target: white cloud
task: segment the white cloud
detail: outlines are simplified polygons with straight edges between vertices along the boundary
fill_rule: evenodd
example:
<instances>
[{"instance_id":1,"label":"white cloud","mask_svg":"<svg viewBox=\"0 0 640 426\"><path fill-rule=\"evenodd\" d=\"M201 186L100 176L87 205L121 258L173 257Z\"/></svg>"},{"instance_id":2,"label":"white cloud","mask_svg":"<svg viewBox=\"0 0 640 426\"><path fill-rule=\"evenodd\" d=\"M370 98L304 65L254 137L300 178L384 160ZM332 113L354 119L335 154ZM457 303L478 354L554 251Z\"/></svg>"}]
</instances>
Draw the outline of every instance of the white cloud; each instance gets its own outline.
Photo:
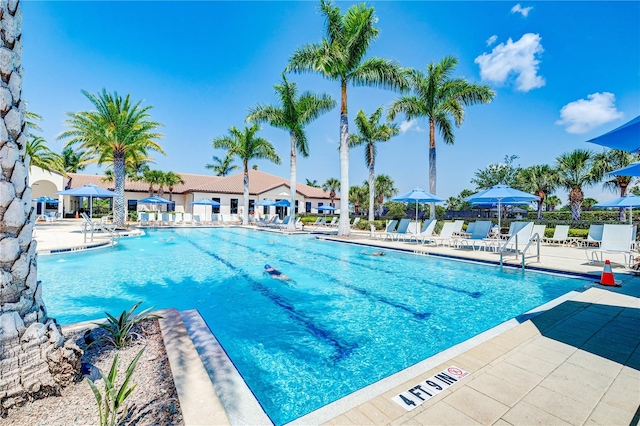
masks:
<instances>
[{"instance_id":1,"label":"white cloud","mask_svg":"<svg viewBox=\"0 0 640 426\"><path fill-rule=\"evenodd\" d=\"M566 126L567 133L580 134L588 132L596 127L622 117L623 113L617 110L615 104L615 97L614 93L605 92L589 94L586 99L581 99L569 103L562 107L560 113L561 119L554 124Z\"/></svg>"},{"instance_id":2,"label":"white cloud","mask_svg":"<svg viewBox=\"0 0 640 426\"><path fill-rule=\"evenodd\" d=\"M424 131L421 127L417 125L417 121L416 119L412 119L412 120L402 122L400 125L400 133L404 133L411 129L417 132L422 132Z\"/></svg>"},{"instance_id":3,"label":"white cloud","mask_svg":"<svg viewBox=\"0 0 640 426\"><path fill-rule=\"evenodd\" d=\"M523 17L527 17L529 12L534 8L532 7L524 7L524 8L518 3L511 9L511 13L520 13Z\"/></svg>"},{"instance_id":4,"label":"white cloud","mask_svg":"<svg viewBox=\"0 0 640 426\"><path fill-rule=\"evenodd\" d=\"M539 34L527 33L522 36L520 40L513 42L510 37L506 43L500 43L489 53L484 53L473 60L479 65L481 78L495 83L502 84L511 76L515 76L515 84L516 90L526 92L546 85L545 79L537 74L540 61L537 57L544 51Z\"/></svg>"},{"instance_id":5,"label":"white cloud","mask_svg":"<svg viewBox=\"0 0 640 426\"><path fill-rule=\"evenodd\" d=\"M497 40L497 35L492 35L486 42L487 46L490 46L494 44Z\"/></svg>"},{"instance_id":6,"label":"white cloud","mask_svg":"<svg viewBox=\"0 0 640 426\"><path fill-rule=\"evenodd\" d=\"M335 140L329 137L327 137L326 142L329 144L335 144Z\"/></svg>"}]
</instances>

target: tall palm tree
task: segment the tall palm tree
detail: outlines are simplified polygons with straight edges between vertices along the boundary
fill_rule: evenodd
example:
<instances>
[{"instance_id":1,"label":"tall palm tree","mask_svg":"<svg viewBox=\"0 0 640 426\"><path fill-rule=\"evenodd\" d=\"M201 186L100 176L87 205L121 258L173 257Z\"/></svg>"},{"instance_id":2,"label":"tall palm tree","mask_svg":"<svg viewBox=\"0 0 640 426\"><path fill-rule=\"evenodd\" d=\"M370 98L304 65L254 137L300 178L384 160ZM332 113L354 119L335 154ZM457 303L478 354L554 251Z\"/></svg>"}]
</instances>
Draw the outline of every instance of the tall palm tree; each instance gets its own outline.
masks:
<instances>
[{"instance_id":1,"label":"tall palm tree","mask_svg":"<svg viewBox=\"0 0 640 426\"><path fill-rule=\"evenodd\" d=\"M306 185L316 188L320 188L320 186L317 181L318 180L311 180L307 178L306 181Z\"/></svg>"},{"instance_id":2,"label":"tall palm tree","mask_svg":"<svg viewBox=\"0 0 640 426\"><path fill-rule=\"evenodd\" d=\"M518 171L516 179L518 187L523 191L533 193L540 198L537 202L537 216L538 220L542 220L542 207L547 194L554 192L558 185L558 175L557 171L548 165L534 165Z\"/></svg>"},{"instance_id":3,"label":"tall palm tree","mask_svg":"<svg viewBox=\"0 0 640 426\"><path fill-rule=\"evenodd\" d=\"M594 155L592 151L580 149L577 149L571 152L565 153L556 158L556 168L558 171L558 182L559 186L569 191L568 198L573 220L580 220L581 206L584 199L583 187L593 186L600 180L601 174L594 170L593 163Z\"/></svg>"},{"instance_id":4,"label":"tall palm tree","mask_svg":"<svg viewBox=\"0 0 640 426\"><path fill-rule=\"evenodd\" d=\"M277 164L281 164L281 159L276 152L272 144L267 140L256 135L261 128L256 123L241 130L233 126L229 130L229 135L218 137L212 140L214 149L226 149L229 156L237 156L243 164L244 176L243 224L248 225L249 201L249 161L253 159L265 159Z\"/></svg>"},{"instance_id":5,"label":"tall palm tree","mask_svg":"<svg viewBox=\"0 0 640 426\"><path fill-rule=\"evenodd\" d=\"M282 74L282 83L274 86L279 105L258 105L250 110L247 121L259 123L267 122L273 126L288 131L290 139L290 204L295 213L297 173L297 165L296 158L298 150L303 157L308 157L309 150L305 127L320 116L334 108L336 103L328 94L317 95L311 92L307 91L298 96L296 83L288 82L284 74ZM295 230L295 221L290 220L287 226L289 230Z\"/></svg>"},{"instance_id":6,"label":"tall palm tree","mask_svg":"<svg viewBox=\"0 0 640 426\"><path fill-rule=\"evenodd\" d=\"M360 207L366 203L369 197L368 198L369 193L367 181L364 186L352 186L349 191L349 200L354 206L354 214L358 215L360 212Z\"/></svg>"},{"instance_id":7,"label":"tall palm tree","mask_svg":"<svg viewBox=\"0 0 640 426\"><path fill-rule=\"evenodd\" d=\"M398 190L395 186L394 182L390 176L381 174L376 177L375 182L375 191L377 202L378 217L382 214L383 207L385 198L390 198L397 194Z\"/></svg>"},{"instance_id":8,"label":"tall palm tree","mask_svg":"<svg viewBox=\"0 0 640 426\"><path fill-rule=\"evenodd\" d=\"M226 176L232 172L241 168L233 163L233 158L228 155L223 159L218 158L220 157L214 156L212 158L215 164L208 164L204 167L211 170L218 176Z\"/></svg>"},{"instance_id":9,"label":"tall palm tree","mask_svg":"<svg viewBox=\"0 0 640 426\"><path fill-rule=\"evenodd\" d=\"M393 102L389 110L389 118L394 119L398 113L405 113L407 120L422 117L427 118L429 123L429 177L430 193L436 194L437 173L436 168L436 144L435 133L437 128L446 144L453 144L455 140L452 118L458 128L462 125L465 113L465 107L479 103L490 103L495 96L495 92L491 90L489 86L471 83L463 78L452 78L451 74L459 61L453 56L446 56L437 64L431 63L427 65L427 73L416 70L411 70L406 73L415 94L401 97ZM431 203L430 218L435 220L435 203Z\"/></svg>"},{"instance_id":10,"label":"tall palm tree","mask_svg":"<svg viewBox=\"0 0 640 426\"><path fill-rule=\"evenodd\" d=\"M369 221L374 221L374 196L375 172L376 142L386 142L399 133L398 126L394 123L390 123L378 124L382 115L383 107L379 107L369 118L361 109L354 120L359 133L349 135L349 146L353 147L366 144L365 151L365 161L369 169L369 176L368 180L369 190Z\"/></svg>"},{"instance_id":11,"label":"tall palm tree","mask_svg":"<svg viewBox=\"0 0 640 426\"><path fill-rule=\"evenodd\" d=\"M0 32L0 47L6 60L0 65L3 77L0 81L1 113L0 118L3 135L0 139L0 152L9 152L11 156L3 156L4 173L0 173L0 205L4 206L0 215L0 228L3 236L0 245L0 274L2 278L0 297L2 332L0 353L0 416L12 406L36 398L41 398L59 393L60 387L72 382L80 366L80 353L73 350L74 345L63 350L63 339L60 327L53 318L48 317L42 295L42 284L37 278L37 266L36 243L31 237L34 225L33 209L24 209L30 204L31 190L28 186L28 166L26 158L26 140L28 136L21 97L22 90L21 42L21 2L1 2L2 28ZM13 84L9 90L9 80Z\"/></svg>"},{"instance_id":12,"label":"tall palm tree","mask_svg":"<svg viewBox=\"0 0 640 426\"><path fill-rule=\"evenodd\" d=\"M308 44L295 51L291 57L286 70L298 73L312 72L317 73L330 80L339 82L341 91L340 126L340 158L341 188L349 188L349 163L347 85L379 87L394 89L407 89L407 83L401 68L393 61L380 58L372 58L364 59L371 44L378 37L378 29L374 26L377 21L373 7L368 7L364 4L350 6L344 16L331 0L321 0L319 8L326 21L325 36L321 42ZM348 235L350 230L349 220L348 197L341 197L339 235Z\"/></svg>"},{"instance_id":13,"label":"tall palm tree","mask_svg":"<svg viewBox=\"0 0 640 426\"><path fill-rule=\"evenodd\" d=\"M159 170L147 170L142 173L141 181L149 185L148 192L149 190L149 197L153 196L155 185L159 186L162 184L164 177L164 173Z\"/></svg>"},{"instance_id":14,"label":"tall palm tree","mask_svg":"<svg viewBox=\"0 0 640 426\"><path fill-rule=\"evenodd\" d=\"M65 174L62 156L52 151L47 147L45 139L38 136L34 136L27 141L26 153L30 158L30 165L38 167L46 171L56 171Z\"/></svg>"},{"instance_id":15,"label":"tall palm tree","mask_svg":"<svg viewBox=\"0 0 640 426\"><path fill-rule=\"evenodd\" d=\"M181 175L171 171L167 171L169 172L164 173L163 181L165 185L167 185L170 195L168 200L172 201L172 192L176 185L180 184L184 184L185 182Z\"/></svg>"},{"instance_id":16,"label":"tall palm tree","mask_svg":"<svg viewBox=\"0 0 640 426\"><path fill-rule=\"evenodd\" d=\"M102 93L95 95L84 91L82 92L97 109L93 111L85 111L74 113L67 113L68 118L66 122L70 129L60 134L59 139L69 139L66 146L77 145L92 157L97 159L99 165L106 163L113 166L115 183L114 212L114 223L119 227L124 227L126 215L124 200L124 191L127 159L137 159L148 156L149 151L155 151L165 154L162 148L155 140L163 136L155 131L162 124L149 120L151 106L141 107L141 101L132 105L129 94L124 99L116 93L110 94L103 89Z\"/></svg>"},{"instance_id":17,"label":"tall palm tree","mask_svg":"<svg viewBox=\"0 0 640 426\"><path fill-rule=\"evenodd\" d=\"M70 147L66 147L62 152L62 156L64 171L68 173L76 173L85 169L89 161L89 159L84 151L75 150Z\"/></svg>"},{"instance_id":18,"label":"tall palm tree","mask_svg":"<svg viewBox=\"0 0 640 426\"><path fill-rule=\"evenodd\" d=\"M614 192L618 192L621 197L627 195L628 188L637 180L630 176L617 176L609 175L610 172L627 166L631 163L639 160L639 155L629 153L625 151L610 149L606 149L602 152L595 154L594 159L594 167L599 173L608 178L603 184L603 188ZM626 215L626 208L620 208L620 221L625 221Z\"/></svg>"},{"instance_id":19,"label":"tall palm tree","mask_svg":"<svg viewBox=\"0 0 640 426\"><path fill-rule=\"evenodd\" d=\"M335 206L336 191L339 191L341 187L341 181L336 178L330 178L322 185L322 189L327 192L329 192L330 202L332 206ZM342 199L344 197L341 197L341 201ZM341 207L342 209L342 202Z\"/></svg>"}]
</instances>

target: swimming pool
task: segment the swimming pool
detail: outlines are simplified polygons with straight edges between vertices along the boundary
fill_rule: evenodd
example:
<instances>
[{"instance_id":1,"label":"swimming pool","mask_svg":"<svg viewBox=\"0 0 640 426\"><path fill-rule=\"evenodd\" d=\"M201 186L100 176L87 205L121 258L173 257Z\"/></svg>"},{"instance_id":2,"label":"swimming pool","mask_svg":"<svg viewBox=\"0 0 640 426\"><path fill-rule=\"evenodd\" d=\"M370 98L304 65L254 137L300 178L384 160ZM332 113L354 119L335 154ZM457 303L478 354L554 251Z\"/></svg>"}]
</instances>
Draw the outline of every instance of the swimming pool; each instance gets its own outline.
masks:
<instances>
[{"instance_id":1,"label":"swimming pool","mask_svg":"<svg viewBox=\"0 0 640 426\"><path fill-rule=\"evenodd\" d=\"M50 315L65 323L104 317L104 311L116 314L142 300L144 307L198 309L271 419L277 424L283 424L392 374L561 295L584 286L585 281L568 277L515 270L395 252L379 257L365 255L371 249L316 240L309 236L288 236L235 228L150 230L147 236L124 240L116 247L99 251L39 257L39 277L43 282L43 296ZM282 282L263 275L264 264L270 264L294 279L295 283Z\"/></svg>"}]
</instances>

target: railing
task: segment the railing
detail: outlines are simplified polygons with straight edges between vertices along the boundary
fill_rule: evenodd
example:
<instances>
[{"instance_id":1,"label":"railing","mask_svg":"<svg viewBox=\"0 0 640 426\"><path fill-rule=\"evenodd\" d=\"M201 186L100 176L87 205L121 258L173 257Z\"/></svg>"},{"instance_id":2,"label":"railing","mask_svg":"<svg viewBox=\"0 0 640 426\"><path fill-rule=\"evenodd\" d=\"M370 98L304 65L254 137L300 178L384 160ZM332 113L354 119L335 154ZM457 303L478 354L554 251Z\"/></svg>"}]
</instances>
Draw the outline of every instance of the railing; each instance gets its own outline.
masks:
<instances>
[{"instance_id":1,"label":"railing","mask_svg":"<svg viewBox=\"0 0 640 426\"><path fill-rule=\"evenodd\" d=\"M514 254L516 258L520 255L521 257L521 261L522 269L525 270L525 260L529 258L536 257L538 264L540 261L540 244L541 238L539 234L535 233L529 240L525 246L522 251L518 250L518 234L516 233L509 238L499 249L500 255L500 266L503 267L503 256L510 242L514 240L515 245ZM526 253L529 249L534 241L536 242L536 253L530 256L526 256Z\"/></svg>"}]
</instances>

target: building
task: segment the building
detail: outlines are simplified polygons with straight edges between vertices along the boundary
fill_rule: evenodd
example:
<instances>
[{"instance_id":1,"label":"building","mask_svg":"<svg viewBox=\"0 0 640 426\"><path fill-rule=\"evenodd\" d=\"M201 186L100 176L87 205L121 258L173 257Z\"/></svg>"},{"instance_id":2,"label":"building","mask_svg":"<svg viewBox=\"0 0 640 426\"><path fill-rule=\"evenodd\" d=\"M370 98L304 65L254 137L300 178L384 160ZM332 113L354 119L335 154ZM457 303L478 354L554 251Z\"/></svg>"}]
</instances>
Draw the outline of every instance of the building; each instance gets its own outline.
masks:
<instances>
[{"instance_id":1,"label":"building","mask_svg":"<svg viewBox=\"0 0 640 426\"><path fill-rule=\"evenodd\" d=\"M186 213L203 214L211 211L209 206L194 205L190 203L205 198L210 198L222 204L214 213L242 215L243 201L243 172L225 177L185 173L178 173L186 183L177 185L170 191L165 187L161 189L156 186L150 191L149 184L142 181L125 180L125 203L129 211L148 210L156 207L137 203L140 200L156 194L170 200L174 204L158 208L162 210L168 209ZM47 196L59 199L58 211L70 216L82 207L82 197L57 196L56 192L89 184L93 184L114 191L114 183L105 180L105 176L75 173L69 173L67 178L56 172L46 172L36 167L30 167L30 180L32 187L32 198ZM254 203L265 198L276 200L290 199L289 179L287 179L257 170L249 170L249 209L251 214L254 210ZM329 192L297 182L296 191L296 213L318 213L317 207L330 204ZM282 213L278 207L258 207L257 215L269 215Z\"/></svg>"}]
</instances>

